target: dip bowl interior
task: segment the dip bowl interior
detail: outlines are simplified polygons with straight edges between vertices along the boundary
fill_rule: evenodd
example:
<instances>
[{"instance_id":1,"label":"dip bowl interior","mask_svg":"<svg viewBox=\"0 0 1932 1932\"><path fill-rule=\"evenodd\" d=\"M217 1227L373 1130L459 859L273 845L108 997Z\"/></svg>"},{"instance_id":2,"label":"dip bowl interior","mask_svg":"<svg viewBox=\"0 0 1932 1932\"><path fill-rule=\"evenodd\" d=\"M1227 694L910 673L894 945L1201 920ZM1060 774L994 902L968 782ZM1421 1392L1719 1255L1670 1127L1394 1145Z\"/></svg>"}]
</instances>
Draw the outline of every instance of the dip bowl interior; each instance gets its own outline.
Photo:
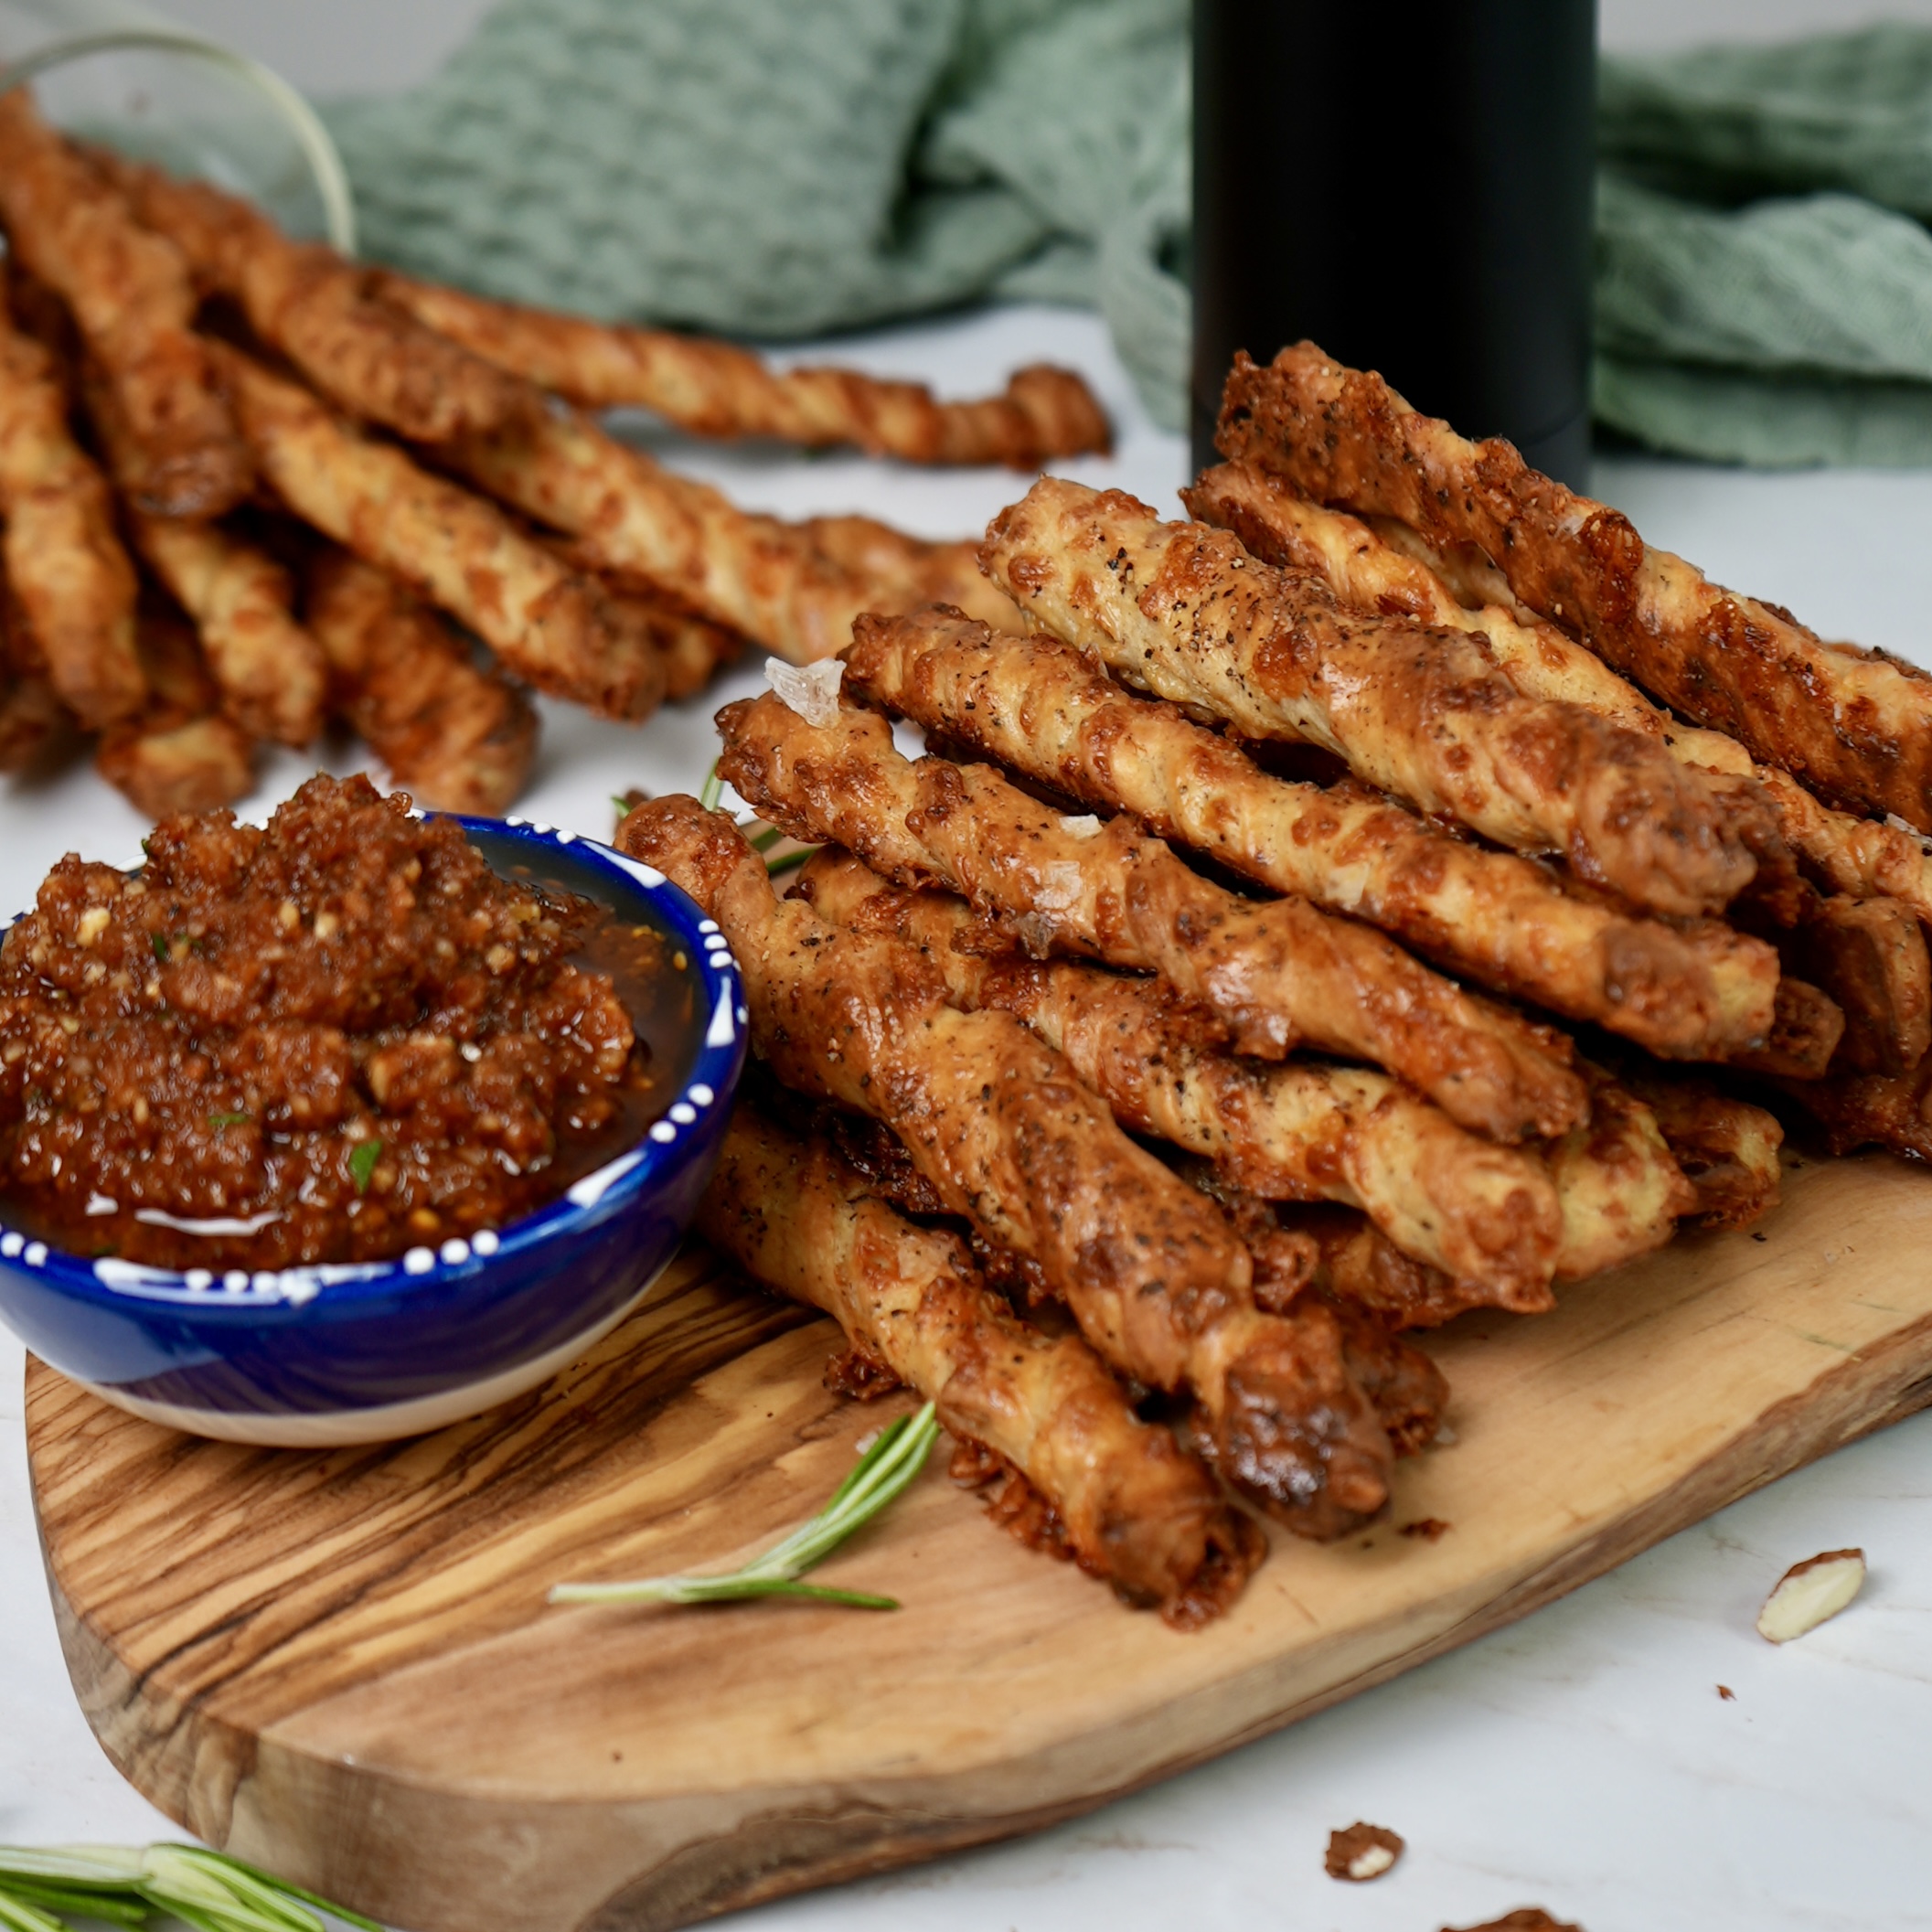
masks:
<instances>
[{"instance_id":1,"label":"dip bowl interior","mask_svg":"<svg viewBox=\"0 0 1932 1932\"><path fill-rule=\"evenodd\" d=\"M661 929L668 944L677 1097L635 1145L572 1184L559 1199L506 1225L382 1261L258 1271L168 1270L112 1257L82 1258L12 1226L0 1226L0 1316L47 1362L123 1409L195 1434L266 1446L313 1446L385 1440L420 1433L486 1409L535 1385L580 1355L638 1305L676 1250L716 1162L745 1052L745 1009L736 965L715 925L687 895L654 870L591 840L521 818L456 820L498 871L523 870Z\"/></svg>"}]
</instances>

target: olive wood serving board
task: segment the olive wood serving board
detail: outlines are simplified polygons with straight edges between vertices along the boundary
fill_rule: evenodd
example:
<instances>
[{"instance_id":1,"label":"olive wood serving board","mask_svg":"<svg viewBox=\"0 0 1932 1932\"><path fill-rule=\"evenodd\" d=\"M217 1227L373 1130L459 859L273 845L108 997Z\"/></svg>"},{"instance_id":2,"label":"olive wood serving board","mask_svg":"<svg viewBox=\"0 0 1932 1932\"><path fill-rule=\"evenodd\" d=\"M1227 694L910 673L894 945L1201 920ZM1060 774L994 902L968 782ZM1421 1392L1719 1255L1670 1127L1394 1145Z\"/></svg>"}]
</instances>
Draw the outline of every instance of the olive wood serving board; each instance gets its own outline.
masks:
<instances>
[{"instance_id":1,"label":"olive wood serving board","mask_svg":"<svg viewBox=\"0 0 1932 1932\"><path fill-rule=\"evenodd\" d=\"M823 1390L830 1325L738 1286L700 1250L687 1253L648 1305L553 1382L486 1416L400 1446L304 1453L196 1441L122 1414L30 1361L27 1411L32 1475L55 1609L80 1702L110 1757L145 1796L196 1834L412 1932L645 1931L1060 1820L1334 1703L1537 1607L1774 1477L1932 1401L1932 1179L1886 1157L1793 1166L1784 1207L1755 1235L1703 1235L1566 1294L1552 1317L1467 1318L1430 1342L1452 1379L1455 1444L1404 1463L1389 1520L1336 1547L1283 1538L1223 1622L1180 1636L1069 1567L1018 1547L944 1478L944 1448L908 1496L817 1573L823 1580L902 1597L896 1615L773 1601L705 1609L545 1607L551 1583L714 1566L777 1535L818 1505L850 1466L857 1442L905 1398L861 1408ZM1397 1532L1422 1516L1454 1526L1434 1543Z\"/></svg>"}]
</instances>

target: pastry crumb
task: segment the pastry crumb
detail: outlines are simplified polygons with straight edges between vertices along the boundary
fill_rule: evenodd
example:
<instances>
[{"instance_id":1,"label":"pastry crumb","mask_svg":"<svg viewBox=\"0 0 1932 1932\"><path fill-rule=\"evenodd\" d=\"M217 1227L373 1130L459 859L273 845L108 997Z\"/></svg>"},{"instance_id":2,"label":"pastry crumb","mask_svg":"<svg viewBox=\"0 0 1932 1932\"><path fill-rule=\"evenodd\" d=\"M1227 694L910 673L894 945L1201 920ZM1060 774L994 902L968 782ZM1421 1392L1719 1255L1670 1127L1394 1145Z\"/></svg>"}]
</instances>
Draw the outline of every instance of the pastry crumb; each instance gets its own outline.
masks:
<instances>
[{"instance_id":1,"label":"pastry crumb","mask_svg":"<svg viewBox=\"0 0 1932 1932\"><path fill-rule=\"evenodd\" d=\"M1474 1927L1461 1928L1461 1932L1584 1932L1584 1928L1570 1922L1559 1921L1541 1907L1525 1907L1512 1911L1500 1918ZM1444 1927L1440 1932L1457 1932L1457 1928Z\"/></svg>"},{"instance_id":2,"label":"pastry crumb","mask_svg":"<svg viewBox=\"0 0 1932 1932\"><path fill-rule=\"evenodd\" d=\"M1359 1821L1348 1828L1331 1832L1323 1865L1330 1878L1361 1884L1378 1878L1393 1868L1404 1849L1404 1841L1397 1834L1384 1828Z\"/></svg>"}]
</instances>

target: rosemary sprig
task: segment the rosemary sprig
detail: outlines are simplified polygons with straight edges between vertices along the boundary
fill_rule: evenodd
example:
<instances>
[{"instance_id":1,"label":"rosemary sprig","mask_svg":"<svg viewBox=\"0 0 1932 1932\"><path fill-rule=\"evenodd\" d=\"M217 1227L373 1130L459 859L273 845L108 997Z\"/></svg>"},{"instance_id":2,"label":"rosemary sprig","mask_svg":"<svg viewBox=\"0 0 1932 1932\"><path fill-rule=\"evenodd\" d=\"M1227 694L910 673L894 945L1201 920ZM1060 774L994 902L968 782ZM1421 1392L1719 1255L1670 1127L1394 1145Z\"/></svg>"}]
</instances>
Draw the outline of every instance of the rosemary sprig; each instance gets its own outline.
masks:
<instances>
[{"instance_id":1,"label":"rosemary sprig","mask_svg":"<svg viewBox=\"0 0 1932 1932\"><path fill-rule=\"evenodd\" d=\"M670 1575L631 1582L559 1585L549 1593L550 1603L639 1603L703 1604L776 1596L794 1596L869 1609L897 1609L898 1600L881 1596L807 1585L795 1580L892 1502L918 1476L939 1433L934 1404L928 1403L913 1415L894 1419L865 1453L826 1506L807 1522L739 1570L720 1575Z\"/></svg>"},{"instance_id":2,"label":"rosemary sprig","mask_svg":"<svg viewBox=\"0 0 1932 1932\"><path fill-rule=\"evenodd\" d=\"M133 1927L146 1927L157 1916L180 1920L199 1932L326 1932L323 1912L367 1932L382 1932L376 1922L231 1856L190 1845L163 1843L138 1849L82 1845L42 1849L0 1846L0 1927L10 1932L67 1932L65 1919L77 1918Z\"/></svg>"},{"instance_id":3,"label":"rosemary sprig","mask_svg":"<svg viewBox=\"0 0 1932 1932\"><path fill-rule=\"evenodd\" d=\"M708 810L717 809L722 797L723 782L719 770L719 761L714 758L700 790L699 798L700 805Z\"/></svg>"}]
</instances>

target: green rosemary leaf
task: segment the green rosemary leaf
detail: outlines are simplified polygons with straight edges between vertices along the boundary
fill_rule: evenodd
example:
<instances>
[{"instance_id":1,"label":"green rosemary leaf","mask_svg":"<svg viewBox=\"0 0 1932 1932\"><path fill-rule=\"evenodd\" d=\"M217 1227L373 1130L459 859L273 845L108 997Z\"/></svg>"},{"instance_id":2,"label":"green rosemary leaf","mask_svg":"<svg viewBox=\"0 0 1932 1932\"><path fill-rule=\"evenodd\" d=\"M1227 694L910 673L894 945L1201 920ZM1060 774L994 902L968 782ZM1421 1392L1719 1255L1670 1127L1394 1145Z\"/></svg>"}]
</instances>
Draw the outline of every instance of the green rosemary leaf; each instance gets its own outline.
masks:
<instances>
[{"instance_id":1,"label":"green rosemary leaf","mask_svg":"<svg viewBox=\"0 0 1932 1932\"><path fill-rule=\"evenodd\" d=\"M748 841L753 849L762 852L767 852L785 836L778 827L770 827L763 831L749 838Z\"/></svg>"},{"instance_id":2,"label":"green rosemary leaf","mask_svg":"<svg viewBox=\"0 0 1932 1932\"><path fill-rule=\"evenodd\" d=\"M718 763L715 759L710 766L699 794L699 802L707 809L717 809L722 795L723 783L718 769Z\"/></svg>"},{"instance_id":3,"label":"green rosemary leaf","mask_svg":"<svg viewBox=\"0 0 1932 1932\"><path fill-rule=\"evenodd\" d=\"M736 1571L719 1575L675 1575L612 1584L564 1584L551 1588L550 1603L710 1603L774 1596L802 1596L863 1608L898 1608L896 1599L801 1585L795 1580L890 1505L920 1474L938 1435L935 1407L929 1402L913 1415L899 1417L885 1427L822 1510L796 1531Z\"/></svg>"},{"instance_id":4,"label":"green rosemary leaf","mask_svg":"<svg viewBox=\"0 0 1932 1932\"><path fill-rule=\"evenodd\" d=\"M161 1844L147 1849L148 1873L142 1890L153 1904L195 1923L194 1913L203 1913L217 1924L251 1927L251 1932L326 1932L318 1914L286 1895L280 1884L197 1846Z\"/></svg>"},{"instance_id":5,"label":"green rosemary leaf","mask_svg":"<svg viewBox=\"0 0 1932 1932\"><path fill-rule=\"evenodd\" d=\"M42 1895L42 1903L50 1909L101 1923L144 1928L152 1921L152 1910L144 1901L103 1891L58 1894L50 1890Z\"/></svg>"},{"instance_id":6,"label":"green rosemary leaf","mask_svg":"<svg viewBox=\"0 0 1932 1932\"><path fill-rule=\"evenodd\" d=\"M620 819L628 815L632 807L632 804L625 795L608 795Z\"/></svg>"},{"instance_id":7,"label":"green rosemary leaf","mask_svg":"<svg viewBox=\"0 0 1932 1932\"><path fill-rule=\"evenodd\" d=\"M211 1113L208 1117L209 1127L219 1130L230 1126L248 1124L252 1116L244 1112Z\"/></svg>"},{"instance_id":8,"label":"green rosemary leaf","mask_svg":"<svg viewBox=\"0 0 1932 1932\"><path fill-rule=\"evenodd\" d=\"M101 1888L91 1889L18 1877L0 1881L0 1896L32 1905L43 1911L138 1927L145 1926L151 1915L145 1904L120 1896L116 1892Z\"/></svg>"},{"instance_id":9,"label":"green rosemary leaf","mask_svg":"<svg viewBox=\"0 0 1932 1932\"><path fill-rule=\"evenodd\" d=\"M17 1877L74 1884L126 1888L139 1882L144 1870L144 1853L138 1850L98 1845L69 1845L48 1848L32 1848L0 1845L0 1882Z\"/></svg>"},{"instance_id":10,"label":"green rosemary leaf","mask_svg":"<svg viewBox=\"0 0 1932 1932\"><path fill-rule=\"evenodd\" d=\"M372 1137L355 1143L347 1159L350 1174L358 1196L367 1193L372 1176L384 1150L384 1142L379 1137Z\"/></svg>"},{"instance_id":11,"label":"green rosemary leaf","mask_svg":"<svg viewBox=\"0 0 1932 1932\"><path fill-rule=\"evenodd\" d=\"M151 944L155 959L163 963L168 962L170 958L169 944L165 936L158 932L151 934Z\"/></svg>"},{"instance_id":12,"label":"green rosemary leaf","mask_svg":"<svg viewBox=\"0 0 1932 1932\"><path fill-rule=\"evenodd\" d=\"M240 1873L310 1905L365 1932L385 1932L379 1922L284 1879L280 1878L229 1853L203 1851L198 1855L229 1871Z\"/></svg>"},{"instance_id":13,"label":"green rosemary leaf","mask_svg":"<svg viewBox=\"0 0 1932 1932\"><path fill-rule=\"evenodd\" d=\"M24 1890L0 1883L0 1927L6 1932L69 1932L61 1920L29 1899Z\"/></svg>"},{"instance_id":14,"label":"green rosemary leaf","mask_svg":"<svg viewBox=\"0 0 1932 1932\"><path fill-rule=\"evenodd\" d=\"M817 848L802 848L767 859L767 871L769 876L776 877L801 866L810 858Z\"/></svg>"},{"instance_id":15,"label":"green rosemary leaf","mask_svg":"<svg viewBox=\"0 0 1932 1932\"><path fill-rule=\"evenodd\" d=\"M203 1932L325 1932L324 1913L368 1932L382 1932L377 1923L239 1860L196 1845L162 1843L141 1850L84 1845L37 1849L0 1846L0 1932L69 1932L59 1915L131 1927L144 1927L156 1912Z\"/></svg>"}]
</instances>

